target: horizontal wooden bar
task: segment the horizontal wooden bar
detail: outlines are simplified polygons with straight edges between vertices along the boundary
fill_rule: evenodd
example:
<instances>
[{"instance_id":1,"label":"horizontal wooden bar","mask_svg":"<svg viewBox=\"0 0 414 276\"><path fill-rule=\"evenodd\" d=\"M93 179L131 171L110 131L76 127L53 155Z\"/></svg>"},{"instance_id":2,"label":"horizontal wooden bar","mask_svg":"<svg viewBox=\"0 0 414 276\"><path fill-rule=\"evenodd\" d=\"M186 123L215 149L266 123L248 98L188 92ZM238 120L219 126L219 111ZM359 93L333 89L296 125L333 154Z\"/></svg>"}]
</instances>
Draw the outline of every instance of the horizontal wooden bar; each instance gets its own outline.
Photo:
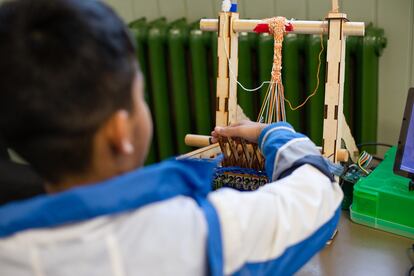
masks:
<instances>
[{"instance_id":1,"label":"horizontal wooden bar","mask_svg":"<svg viewBox=\"0 0 414 276\"><path fill-rule=\"evenodd\" d=\"M176 158L178 159L193 158L214 158L219 154L221 153L221 149L218 143L216 143L196 150L180 156ZM337 157L338 161L344 162L348 161L349 157L347 150L343 149L339 149L337 153ZM321 152L322 148L323 147L317 147Z\"/></svg>"},{"instance_id":2,"label":"horizontal wooden bar","mask_svg":"<svg viewBox=\"0 0 414 276\"><path fill-rule=\"evenodd\" d=\"M304 34L327 34L328 30L328 21L311 21L291 20L286 22L293 24L293 30L289 33ZM233 24L235 32L253 32L254 28L259 24L267 24L267 22L263 20L258 20L236 19ZM364 36L365 30L365 22L344 22L344 34L348 36ZM202 19L200 22L200 29L204 31L217 31L218 27L218 19Z\"/></svg>"},{"instance_id":3,"label":"horizontal wooden bar","mask_svg":"<svg viewBox=\"0 0 414 276\"><path fill-rule=\"evenodd\" d=\"M202 148L196 150L183 155L177 157L178 160L182 159L191 158L215 158L219 153L220 155L221 151L220 147L218 143L216 143L209 146Z\"/></svg>"}]
</instances>

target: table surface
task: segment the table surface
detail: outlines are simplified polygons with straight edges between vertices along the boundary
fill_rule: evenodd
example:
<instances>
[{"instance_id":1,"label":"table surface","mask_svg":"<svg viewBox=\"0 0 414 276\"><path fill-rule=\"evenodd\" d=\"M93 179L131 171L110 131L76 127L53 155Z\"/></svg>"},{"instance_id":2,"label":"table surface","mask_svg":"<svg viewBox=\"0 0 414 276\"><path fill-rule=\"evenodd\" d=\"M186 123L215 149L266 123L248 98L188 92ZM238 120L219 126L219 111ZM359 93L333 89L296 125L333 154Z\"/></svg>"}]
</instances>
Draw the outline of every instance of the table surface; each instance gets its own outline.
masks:
<instances>
[{"instance_id":1,"label":"table surface","mask_svg":"<svg viewBox=\"0 0 414 276\"><path fill-rule=\"evenodd\" d=\"M384 275L388 276L401 275L407 275L408 271L413 264L413 254L410 250L414 240L351 222L348 211L343 211L338 228L338 232L332 244L326 247L309 261L296 275L302 276L309 275L346 276L373 275L377 276Z\"/></svg>"}]
</instances>

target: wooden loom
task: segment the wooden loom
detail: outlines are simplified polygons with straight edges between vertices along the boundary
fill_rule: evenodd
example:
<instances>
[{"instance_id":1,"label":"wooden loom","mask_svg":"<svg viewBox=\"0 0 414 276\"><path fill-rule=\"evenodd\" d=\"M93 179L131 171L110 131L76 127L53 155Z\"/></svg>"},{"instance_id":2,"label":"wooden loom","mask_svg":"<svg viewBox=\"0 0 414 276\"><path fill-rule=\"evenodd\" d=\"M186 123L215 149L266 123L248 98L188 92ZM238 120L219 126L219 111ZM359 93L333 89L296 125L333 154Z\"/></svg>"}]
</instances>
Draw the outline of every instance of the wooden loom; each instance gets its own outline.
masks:
<instances>
[{"instance_id":1,"label":"wooden loom","mask_svg":"<svg viewBox=\"0 0 414 276\"><path fill-rule=\"evenodd\" d=\"M349 156L355 162L358 156L358 150L348 125L343 114L343 97L345 70L346 36L363 36L365 31L364 22L349 22L346 14L339 12L338 0L332 0L332 9L328 14L324 21L310 21L290 20L286 21L291 27L289 32L299 34L328 34L326 66L325 97L323 129L323 140L321 150L322 154L336 163L348 160ZM237 83L238 59L238 33L243 32L252 32L259 27L269 31L268 22L263 20L248 20L240 19L237 10L237 1L232 1L231 11L220 11L218 19L202 19L200 23L200 29L204 31L218 31L218 67L216 101L216 126L226 126L244 117L237 103ZM194 135L187 135L185 141L187 145L202 147L181 157L188 158L211 158L224 151L223 143L210 145L210 140L208 136ZM244 155L254 159L254 148L251 152ZM253 148L248 145L238 152L243 152L247 148ZM230 155L237 158L237 151L235 156L229 147ZM231 144L233 140L229 139L225 144ZM342 149L342 141L343 141L347 149Z\"/></svg>"}]
</instances>

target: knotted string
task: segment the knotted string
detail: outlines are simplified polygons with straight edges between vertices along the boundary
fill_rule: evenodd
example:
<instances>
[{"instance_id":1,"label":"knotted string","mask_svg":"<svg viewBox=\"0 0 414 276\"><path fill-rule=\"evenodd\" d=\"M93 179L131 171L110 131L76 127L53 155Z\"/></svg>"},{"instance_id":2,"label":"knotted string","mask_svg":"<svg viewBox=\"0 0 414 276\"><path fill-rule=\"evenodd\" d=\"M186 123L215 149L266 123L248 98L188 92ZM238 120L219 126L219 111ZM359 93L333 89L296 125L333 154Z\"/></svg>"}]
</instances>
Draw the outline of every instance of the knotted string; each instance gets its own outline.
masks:
<instances>
[{"instance_id":1,"label":"knotted string","mask_svg":"<svg viewBox=\"0 0 414 276\"><path fill-rule=\"evenodd\" d=\"M281 72L282 68L282 46L286 29L286 17L276 17L265 20L268 22L270 34L273 34L274 40L274 52L272 69L271 76L271 81L265 96L265 99L260 110L258 118L259 122L269 123L281 121L286 121L286 115L284 101L284 89L282 81L282 76Z\"/></svg>"}]
</instances>

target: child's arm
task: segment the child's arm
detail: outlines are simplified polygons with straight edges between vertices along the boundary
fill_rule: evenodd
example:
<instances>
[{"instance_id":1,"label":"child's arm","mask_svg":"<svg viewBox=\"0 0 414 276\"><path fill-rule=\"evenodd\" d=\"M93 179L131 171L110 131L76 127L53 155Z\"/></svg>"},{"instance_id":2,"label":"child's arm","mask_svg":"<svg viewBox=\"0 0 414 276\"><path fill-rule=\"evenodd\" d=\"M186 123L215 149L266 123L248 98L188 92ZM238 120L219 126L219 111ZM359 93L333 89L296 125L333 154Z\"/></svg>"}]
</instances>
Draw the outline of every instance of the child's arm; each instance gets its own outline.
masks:
<instances>
[{"instance_id":1,"label":"child's arm","mask_svg":"<svg viewBox=\"0 0 414 276\"><path fill-rule=\"evenodd\" d=\"M335 229L339 218L342 192L338 184L334 182L321 155L315 146L307 137L295 132L289 124L279 123L268 126L249 123L249 129L239 126L223 129L217 129L213 135L222 135L241 136L254 142L258 134L253 133L261 133L258 142L266 158L266 170L273 183L268 184L254 192L240 192L230 189L221 189L211 194L209 198L217 210L221 224L225 273L249 272L253 275L267 274L278 275L289 275L294 273L312 256L323 247Z\"/></svg>"}]
</instances>

